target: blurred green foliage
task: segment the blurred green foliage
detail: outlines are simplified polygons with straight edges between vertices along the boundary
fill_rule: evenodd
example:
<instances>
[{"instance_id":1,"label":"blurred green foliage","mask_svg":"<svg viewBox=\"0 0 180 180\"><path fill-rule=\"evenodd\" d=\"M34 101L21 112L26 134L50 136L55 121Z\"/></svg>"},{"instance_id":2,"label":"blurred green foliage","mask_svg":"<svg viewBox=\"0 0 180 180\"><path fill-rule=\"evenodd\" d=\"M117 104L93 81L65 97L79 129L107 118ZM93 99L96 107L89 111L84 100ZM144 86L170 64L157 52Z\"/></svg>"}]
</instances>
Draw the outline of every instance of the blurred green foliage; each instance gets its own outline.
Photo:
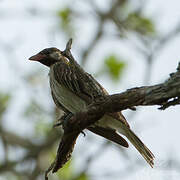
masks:
<instances>
[{"instance_id":1,"label":"blurred green foliage","mask_svg":"<svg viewBox=\"0 0 180 180\"><path fill-rule=\"evenodd\" d=\"M59 25L60 23L60 27L63 31L64 29L65 34L66 32L68 36L72 36L73 32L73 28L74 29L72 25L72 12L70 8L66 8L59 10L57 13L58 19L60 20Z\"/></svg>"},{"instance_id":2,"label":"blurred green foliage","mask_svg":"<svg viewBox=\"0 0 180 180\"><path fill-rule=\"evenodd\" d=\"M87 175L88 174L82 173L81 172L80 176L79 176L74 180L88 180L89 179Z\"/></svg>"},{"instance_id":3,"label":"blurred green foliage","mask_svg":"<svg viewBox=\"0 0 180 180\"><path fill-rule=\"evenodd\" d=\"M75 170L73 161L72 159L66 163L61 170L57 172L57 174L59 178L59 179L68 180L89 180L89 178L87 174L85 172L75 175Z\"/></svg>"},{"instance_id":4,"label":"blurred green foliage","mask_svg":"<svg viewBox=\"0 0 180 180\"><path fill-rule=\"evenodd\" d=\"M46 136L44 137L48 136L48 132L50 132L51 131L53 127L53 123L47 122L42 119L41 121L37 121L35 125L35 136L39 137L39 136L41 137Z\"/></svg>"},{"instance_id":5,"label":"blurred green foliage","mask_svg":"<svg viewBox=\"0 0 180 180\"><path fill-rule=\"evenodd\" d=\"M59 178L59 179L68 180L72 179L73 175L73 163L72 159L66 163L61 170L57 172L57 174Z\"/></svg>"},{"instance_id":6,"label":"blurred green foliage","mask_svg":"<svg viewBox=\"0 0 180 180\"><path fill-rule=\"evenodd\" d=\"M52 130L53 126L53 117L55 117L55 115L49 111L46 111L46 110L40 103L33 99L29 102L29 103L27 107L24 112L24 117L27 118L32 121L32 120L35 121L35 136L40 137L38 136L42 137L44 136L44 137L48 136L48 132L50 132Z\"/></svg>"},{"instance_id":7,"label":"blurred green foliage","mask_svg":"<svg viewBox=\"0 0 180 180\"><path fill-rule=\"evenodd\" d=\"M143 35L151 35L155 34L155 27L151 19L144 16L139 13L130 13L127 18L125 23L128 28L129 29L130 29L139 33Z\"/></svg>"},{"instance_id":8,"label":"blurred green foliage","mask_svg":"<svg viewBox=\"0 0 180 180\"><path fill-rule=\"evenodd\" d=\"M111 55L106 58L105 59L105 69L107 69L109 74L112 79L117 81L118 80L119 80L125 67L125 62L120 60L119 58L114 55Z\"/></svg>"},{"instance_id":9,"label":"blurred green foliage","mask_svg":"<svg viewBox=\"0 0 180 180\"><path fill-rule=\"evenodd\" d=\"M64 22L68 23L69 17L70 19L71 10L68 8L67 8L60 10L58 13L59 17L61 17Z\"/></svg>"},{"instance_id":10,"label":"blurred green foliage","mask_svg":"<svg viewBox=\"0 0 180 180\"><path fill-rule=\"evenodd\" d=\"M30 117L34 118L31 116L36 116L36 115L40 116L43 115L43 114L45 111L43 108L36 100L32 99L28 105L24 112L24 116L26 117Z\"/></svg>"},{"instance_id":11,"label":"blurred green foliage","mask_svg":"<svg viewBox=\"0 0 180 180\"><path fill-rule=\"evenodd\" d=\"M0 120L2 116L4 112L5 112L8 107L10 99L11 98L10 94L6 93L4 93L0 92Z\"/></svg>"}]
</instances>

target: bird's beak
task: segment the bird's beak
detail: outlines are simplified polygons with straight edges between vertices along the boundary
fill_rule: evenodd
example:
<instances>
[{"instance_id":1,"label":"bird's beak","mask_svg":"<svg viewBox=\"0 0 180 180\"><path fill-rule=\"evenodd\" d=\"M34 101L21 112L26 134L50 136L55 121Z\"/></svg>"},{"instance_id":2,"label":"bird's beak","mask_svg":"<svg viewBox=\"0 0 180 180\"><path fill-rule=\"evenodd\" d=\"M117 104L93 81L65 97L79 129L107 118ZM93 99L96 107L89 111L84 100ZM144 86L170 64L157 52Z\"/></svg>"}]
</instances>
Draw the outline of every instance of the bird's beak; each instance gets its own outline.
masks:
<instances>
[{"instance_id":1,"label":"bird's beak","mask_svg":"<svg viewBox=\"0 0 180 180\"><path fill-rule=\"evenodd\" d=\"M29 60L34 61L39 61L43 59L44 57L45 59L45 55L43 55L39 53L35 55L30 57Z\"/></svg>"}]
</instances>

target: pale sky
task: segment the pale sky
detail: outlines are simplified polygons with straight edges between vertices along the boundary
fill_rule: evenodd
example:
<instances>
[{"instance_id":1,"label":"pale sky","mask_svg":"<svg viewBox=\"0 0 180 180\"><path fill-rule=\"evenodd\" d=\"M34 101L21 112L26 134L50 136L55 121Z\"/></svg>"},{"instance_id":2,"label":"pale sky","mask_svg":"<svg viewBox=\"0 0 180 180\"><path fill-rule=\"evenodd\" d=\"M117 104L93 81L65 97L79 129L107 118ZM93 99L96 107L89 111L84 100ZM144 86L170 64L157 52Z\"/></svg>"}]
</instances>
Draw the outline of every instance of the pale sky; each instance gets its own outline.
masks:
<instances>
[{"instance_id":1,"label":"pale sky","mask_svg":"<svg viewBox=\"0 0 180 180\"><path fill-rule=\"evenodd\" d=\"M16 72L12 72L11 66L17 63L17 71L30 72L37 68L43 69L40 64L30 63L26 60L33 54L46 47L55 46L63 49L66 43L66 39L63 34L59 34L58 38L63 40L51 42L47 37L47 29L53 30L56 26L56 20L54 17L54 11L62 7L61 4L65 6L64 1L50 1L36 0L13 1L7 0L5 1L0 1L0 10L2 10L2 14L7 14L4 18L2 15L0 34L1 43L8 43L12 41L12 44L16 43L17 47L15 51L16 56L15 60L12 56L12 62L7 62L6 57L3 53L3 49L1 49L0 59L0 80L1 88L5 90L11 88L15 89L16 99L22 99L20 102L10 108L10 112L6 118L7 122L6 126L10 129L18 128L21 135L25 135L32 134L32 128L27 129L27 123L21 118L19 118L20 109L26 104L26 90L20 82L21 77L17 77ZM169 175L169 173L158 169L160 167L166 167L165 158L170 154L174 157L180 159L179 150L180 152L180 140L179 142L180 133L179 129L180 125L179 116L180 118L180 106L172 107L164 111L159 111L156 106L153 107L138 107L138 112L134 119L130 123L132 128L143 140L156 156L155 167L152 171L144 160L144 168L137 172L134 177L128 176L125 180L151 180L164 180L165 175ZM129 46L124 47L125 42L114 39L104 38L98 45L95 52L92 53L86 66L86 70L91 73L101 65L102 61L105 56L114 52L120 56L126 57L128 66L121 81L117 86L105 77L98 79L110 93L115 93L120 92L132 87L144 85L143 80L145 68L145 63L142 57L138 54ZM156 22L163 34L170 31L180 19L180 2L177 0L149 0L146 5L146 13L151 17L155 18ZM150 85L163 82L168 77L171 72L175 72L180 58L180 34L168 44L161 52L154 62L152 75ZM90 172L94 174L102 172L106 170L118 171L119 167L123 167L123 159L119 163L119 154L117 148L108 148L105 154L91 165ZM87 19L79 18L76 25L76 34L72 51L78 60L78 48L86 44L85 39L90 40L92 33L96 26L92 16ZM48 12L51 16L35 17L30 17L25 9L36 5L37 7L41 6L42 11ZM78 168L83 167L81 158L78 154L79 149L81 149L85 146L90 146L84 137L81 136L76 146L74 155L77 155L77 162ZM97 140L97 144L94 144L83 155L84 158L98 148L103 141L100 137L95 137ZM176 180L180 178L180 172L171 171L171 180ZM77 0L73 3L80 9L87 8L82 2ZM141 158L135 149L131 146L129 150L137 159ZM111 25L106 29L111 32ZM99 5L105 1L99 0ZM48 81L48 75L43 79ZM48 73L48 69L43 70ZM114 180L119 180L118 176ZM16 81L13 80L16 76ZM102 5L106 8L105 4ZM102 178L106 180L107 178Z\"/></svg>"}]
</instances>

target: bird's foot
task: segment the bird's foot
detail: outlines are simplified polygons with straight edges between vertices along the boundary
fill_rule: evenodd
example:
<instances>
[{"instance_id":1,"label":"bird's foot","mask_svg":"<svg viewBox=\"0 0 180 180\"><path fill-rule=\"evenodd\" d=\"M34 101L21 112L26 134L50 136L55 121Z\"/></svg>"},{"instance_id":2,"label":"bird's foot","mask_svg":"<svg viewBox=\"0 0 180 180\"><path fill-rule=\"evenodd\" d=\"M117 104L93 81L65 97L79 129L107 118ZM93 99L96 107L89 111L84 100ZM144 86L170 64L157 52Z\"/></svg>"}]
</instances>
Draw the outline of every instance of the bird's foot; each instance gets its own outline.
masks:
<instances>
[{"instance_id":1,"label":"bird's foot","mask_svg":"<svg viewBox=\"0 0 180 180\"><path fill-rule=\"evenodd\" d=\"M60 127L58 126L63 126L64 129L67 125L69 119L70 120L73 115L72 113L67 113L69 114L64 114L59 120L58 118L58 122L53 125L53 128ZM81 132L85 138L86 135L82 130Z\"/></svg>"},{"instance_id":2,"label":"bird's foot","mask_svg":"<svg viewBox=\"0 0 180 180\"><path fill-rule=\"evenodd\" d=\"M64 124L62 123L64 122L58 122L54 124L53 127L54 128L58 127Z\"/></svg>"},{"instance_id":3,"label":"bird's foot","mask_svg":"<svg viewBox=\"0 0 180 180\"><path fill-rule=\"evenodd\" d=\"M82 130L81 132L85 138L86 135Z\"/></svg>"},{"instance_id":4,"label":"bird's foot","mask_svg":"<svg viewBox=\"0 0 180 180\"><path fill-rule=\"evenodd\" d=\"M66 126L68 121L73 115L72 113L67 113L69 114L64 114L59 120L58 118L58 122L53 125L54 129L56 127L58 127L62 125L64 128Z\"/></svg>"}]
</instances>

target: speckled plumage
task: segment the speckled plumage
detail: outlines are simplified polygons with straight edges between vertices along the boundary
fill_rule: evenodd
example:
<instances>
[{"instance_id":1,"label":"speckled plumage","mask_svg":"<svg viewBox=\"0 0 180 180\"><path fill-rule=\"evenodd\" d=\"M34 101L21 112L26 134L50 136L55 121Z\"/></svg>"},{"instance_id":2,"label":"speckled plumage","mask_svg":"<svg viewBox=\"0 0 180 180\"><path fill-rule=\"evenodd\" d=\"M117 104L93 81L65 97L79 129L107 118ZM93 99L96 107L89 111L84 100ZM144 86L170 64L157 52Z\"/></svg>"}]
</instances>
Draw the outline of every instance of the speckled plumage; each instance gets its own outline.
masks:
<instances>
[{"instance_id":1,"label":"speckled plumage","mask_svg":"<svg viewBox=\"0 0 180 180\"><path fill-rule=\"evenodd\" d=\"M47 66L50 67L50 85L53 99L58 108L60 108L67 113L75 113L86 108L90 103L94 101L98 98L108 94L106 90L89 74L86 72L78 65L70 63L67 58L64 57L58 49L54 48L49 48L42 51L29 59L38 61ZM120 133L127 137L128 139L135 147L149 164L153 167L153 160L154 156L148 148L144 144L135 134L130 128L129 125L124 117L120 111L116 113L106 114L99 120L95 124L87 128L91 131L125 147L128 147L128 142L117 133Z\"/></svg>"}]
</instances>

